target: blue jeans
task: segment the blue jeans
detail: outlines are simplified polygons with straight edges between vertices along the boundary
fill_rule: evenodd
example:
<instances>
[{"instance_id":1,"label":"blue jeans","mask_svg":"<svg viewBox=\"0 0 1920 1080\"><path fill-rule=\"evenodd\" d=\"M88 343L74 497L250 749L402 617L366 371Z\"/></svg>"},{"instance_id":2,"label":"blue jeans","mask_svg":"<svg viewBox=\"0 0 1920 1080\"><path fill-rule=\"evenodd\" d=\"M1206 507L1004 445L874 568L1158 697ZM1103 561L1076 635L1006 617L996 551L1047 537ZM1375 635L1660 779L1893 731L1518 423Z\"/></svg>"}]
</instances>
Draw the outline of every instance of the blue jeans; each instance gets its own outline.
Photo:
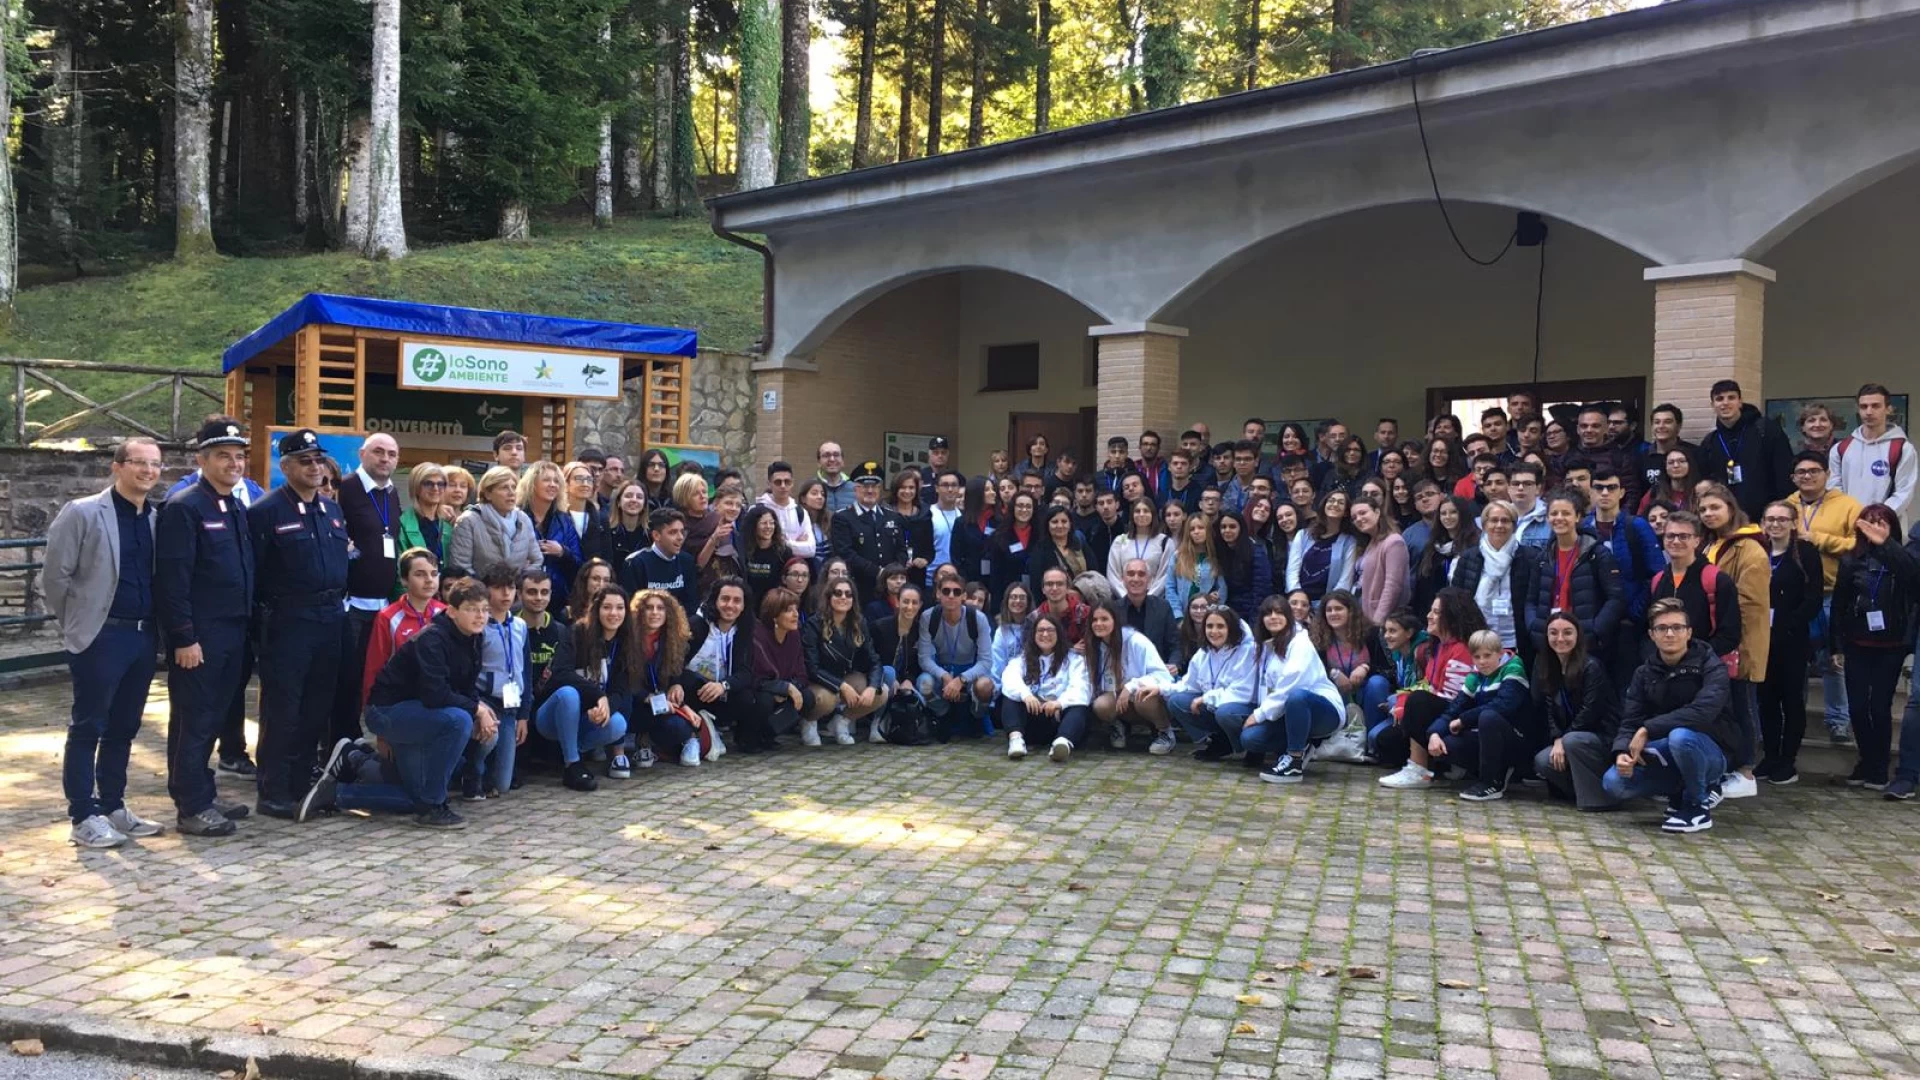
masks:
<instances>
[{"instance_id":1,"label":"blue jeans","mask_svg":"<svg viewBox=\"0 0 1920 1080\"><path fill-rule=\"evenodd\" d=\"M1889 770L1892 747L1892 703L1898 678L1908 651L1904 648L1872 648L1848 644L1843 646L1851 712L1859 765L1869 781L1884 781Z\"/></svg>"},{"instance_id":2,"label":"blue jeans","mask_svg":"<svg viewBox=\"0 0 1920 1080\"><path fill-rule=\"evenodd\" d=\"M1199 744L1215 734L1224 735L1235 752L1243 751L1242 728L1253 709L1252 703L1234 702L1227 703L1210 712L1195 712L1195 706L1201 695L1193 692L1178 692L1165 695L1171 717L1186 731L1191 740Z\"/></svg>"},{"instance_id":3,"label":"blue jeans","mask_svg":"<svg viewBox=\"0 0 1920 1080\"><path fill-rule=\"evenodd\" d=\"M627 726L624 716L614 711L605 724L595 724L585 719L585 712L577 690L571 686L564 686L552 694L538 709L533 719L535 731L559 744L563 763L570 765L579 761L584 753L617 743L625 738Z\"/></svg>"},{"instance_id":4,"label":"blue jeans","mask_svg":"<svg viewBox=\"0 0 1920 1080\"><path fill-rule=\"evenodd\" d=\"M947 700L941 692L940 683L933 676L923 673L914 679L915 691L924 703L930 715L937 719L945 720L954 703ZM981 723L983 735L995 734L992 716L993 701L980 702L974 694L972 680L962 680L968 683L964 690L964 699L968 702L972 716ZM958 675L960 670L951 670L950 674Z\"/></svg>"},{"instance_id":5,"label":"blue jeans","mask_svg":"<svg viewBox=\"0 0 1920 1080\"><path fill-rule=\"evenodd\" d=\"M677 712L650 714L647 723L647 730L656 753L671 760L677 759L687 741L695 737L695 731L691 723Z\"/></svg>"},{"instance_id":6,"label":"blue jeans","mask_svg":"<svg viewBox=\"0 0 1920 1080\"><path fill-rule=\"evenodd\" d=\"M1325 738L1339 729L1344 719L1343 713L1319 694L1301 688L1290 692L1285 701L1281 716L1272 721L1258 723L1243 730L1242 739L1245 750L1250 756L1263 756L1284 751L1298 754L1305 749L1311 741Z\"/></svg>"},{"instance_id":7,"label":"blue jeans","mask_svg":"<svg viewBox=\"0 0 1920 1080\"><path fill-rule=\"evenodd\" d=\"M138 731L156 666L157 642L155 629L106 626L84 652L67 654L75 694L63 758L63 788L74 824L96 815L110 814L123 807L131 744Z\"/></svg>"},{"instance_id":8,"label":"blue jeans","mask_svg":"<svg viewBox=\"0 0 1920 1080\"><path fill-rule=\"evenodd\" d=\"M1617 766L1610 766L1603 778L1603 786L1608 796L1618 801L1643 797L1678 796L1680 801L1689 807L1705 807L1709 787L1726 773L1728 766L1725 754L1710 736L1685 728L1677 728L1667 738L1650 741L1644 748L1642 762L1635 767L1631 777L1621 777Z\"/></svg>"},{"instance_id":9,"label":"blue jeans","mask_svg":"<svg viewBox=\"0 0 1920 1080\"><path fill-rule=\"evenodd\" d=\"M1832 599L1830 595L1823 600L1822 612L1810 629L1811 639L1815 644L1813 659L1821 672L1825 723L1831 732L1846 731L1850 728L1849 698L1844 674L1833 669L1831 652L1826 645L1828 627L1830 623Z\"/></svg>"},{"instance_id":10,"label":"blue jeans","mask_svg":"<svg viewBox=\"0 0 1920 1080\"><path fill-rule=\"evenodd\" d=\"M1377 674L1369 676L1355 697L1361 708L1366 732L1366 744L1370 753L1377 733L1392 724L1392 718L1385 710L1393 695L1392 683L1386 676Z\"/></svg>"},{"instance_id":11,"label":"blue jeans","mask_svg":"<svg viewBox=\"0 0 1920 1080\"><path fill-rule=\"evenodd\" d=\"M356 750L350 751L352 768L349 776L337 785L334 804L340 809L403 814L417 812L415 801L397 781L398 770L371 753Z\"/></svg>"},{"instance_id":12,"label":"blue jeans","mask_svg":"<svg viewBox=\"0 0 1920 1080\"><path fill-rule=\"evenodd\" d=\"M448 802L448 782L469 744L474 723L469 713L455 707L429 708L418 701L404 701L388 706L369 706L366 715L366 729L391 745L402 786L419 812Z\"/></svg>"}]
</instances>

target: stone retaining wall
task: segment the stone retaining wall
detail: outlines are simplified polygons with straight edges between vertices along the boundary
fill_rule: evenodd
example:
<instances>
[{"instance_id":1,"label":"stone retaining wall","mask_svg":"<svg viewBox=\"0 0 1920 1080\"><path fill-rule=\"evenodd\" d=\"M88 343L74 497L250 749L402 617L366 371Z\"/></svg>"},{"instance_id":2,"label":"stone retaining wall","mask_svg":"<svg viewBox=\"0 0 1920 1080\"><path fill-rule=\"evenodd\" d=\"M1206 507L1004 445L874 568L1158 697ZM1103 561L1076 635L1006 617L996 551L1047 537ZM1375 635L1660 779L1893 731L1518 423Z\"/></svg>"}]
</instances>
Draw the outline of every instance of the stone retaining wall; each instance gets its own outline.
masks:
<instances>
[{"instance_id":1,"label":"stone retaining wall","mask_svg":"<svg viewBox=\"0 0 1920 1080\"><path fill-rule=\"evenodd\" d=\"M691 367L689 443L723 448L723 462L745 468L753 461L755 433L754 421L755 381L751 366L756 356L702 348ZM625 458L630 465L639 452L640 419L644 409L644 388L641 379L628 380L621 400L582 402L574 420L576 446L596 446Z\"/></svg>"}]
</instances>

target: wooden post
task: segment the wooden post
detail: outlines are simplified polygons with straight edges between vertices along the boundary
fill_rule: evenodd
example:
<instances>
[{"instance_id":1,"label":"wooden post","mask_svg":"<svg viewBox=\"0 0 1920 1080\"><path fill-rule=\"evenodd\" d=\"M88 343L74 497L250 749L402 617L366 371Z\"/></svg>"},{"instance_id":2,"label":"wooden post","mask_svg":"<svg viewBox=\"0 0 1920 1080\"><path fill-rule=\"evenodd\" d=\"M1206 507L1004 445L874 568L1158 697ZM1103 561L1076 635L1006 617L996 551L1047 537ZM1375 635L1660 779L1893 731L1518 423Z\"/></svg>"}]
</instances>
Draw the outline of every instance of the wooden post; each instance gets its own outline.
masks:
<instances>
[{"instance_id":1,"label":"wooden post","mask_svg":"<svg viewBox=\"0 0 1920 1080\"><path fill-rule=\"evenodd\" d=\"M301 328L297 335L295 347L295 387L293 424L298 427L319 428L320 376L320 325L308 325Z\"/></svg>"}]
</instances>

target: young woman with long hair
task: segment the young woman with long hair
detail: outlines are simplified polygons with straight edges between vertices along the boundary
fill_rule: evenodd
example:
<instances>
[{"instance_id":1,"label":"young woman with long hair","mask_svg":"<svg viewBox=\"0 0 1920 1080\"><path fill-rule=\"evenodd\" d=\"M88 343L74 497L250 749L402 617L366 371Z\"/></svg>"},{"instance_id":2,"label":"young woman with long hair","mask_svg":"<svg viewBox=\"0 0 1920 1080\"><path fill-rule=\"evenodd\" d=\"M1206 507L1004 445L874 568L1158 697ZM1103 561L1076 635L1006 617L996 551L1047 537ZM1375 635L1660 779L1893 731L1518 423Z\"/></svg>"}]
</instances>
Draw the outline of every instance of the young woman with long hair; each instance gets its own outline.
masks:
<instances>
[{"instance_id":1,"label":"young woman with long hair","mask_svg":"<svg viewBox=\"0 0 1920 1080\"><path fill-rule=\"evenodd\" d=\"M1066 570L1070 581L1086 571L1089 563L1089 551L1074 528L1072 513L1068 508L1056 505L1048 508L1041 514L1042 525L1038 538L1033 541L1031 557L1028 562L1028 580L1035 588L1039 587L1047 570L1056 567Z\"/></svg>"},{"instance_id":2,"label":"young woman with long hair","mask_svg":"<svg viewBox=\"0 0 1920 1080\"><path fill-rule=\"evenodd\" d=\"M1223 511L1214 521L1213 541L1222 563L1221 575L1228 604L1247 622L1257 618L1261 603L1273 592L1273 567L1265 547L1254 542L1247 530L1242 515Z\"/></svg>"},{"instance_id":3,"label":"young woman with long hair","mask_svg":"<svg viewBox=\"0 0 1920 1080\"><path fill-rule=\"evenodd\" d=\"M642 454L634 472L635 482L640 484L646 497L648 510L674 505L672 488L671 465L663 450L649 449Z\"/></svg>"},{"instance_id":4,"label":"young woman with long hair","mask_svg":"<svg viewBox=\"0 0 1920 1080\"><path fill-rule=\"evenodd\" d=\"M1891 754L1892 698L1902 665L1914 638L1913 612L1920 601L1920 564L1901 543L1898 514L1881 502L1864 507L1854 522L1854 549L1840 560L1832 600L1828 640L1846 678L1858 759L1848 785L1884 789L1890 798L1912 798L1920 771L1920 754L1914 754L1910 727L1903 734L1899 772L1892 784L1887 783Z\"/></svg>"},{"instance_id":5,"label":"young woman with long hair","mask_svg":"<svg viewBox=\"0 0 1920 1080\"><path fill-rule=\"evenodd\" d=\"M1193 754L1196 760L1217 761L1242 752L1242 730L1255 705L1257 669L1254 658L1254 642L1241 618L1228 606L1213 603L1201 618L1201 646L1166 699L1171 716L1201 748Z\"/></svg>"},{"instance_id":6,"label":"young woman with long hair","mask_svg":"<svg viewBox=\"0 0 1920 1080\"><path fill-rule=\"evenodd\" d=\"M518 482L518 501L535 525L539 548L553 585L552 605L566 608L573 575L581 561L580 539L571 519L561 469L554 462L542 460L529 466Z\"/></svg>"},{"instance_id":7,"label":"young woman with long hair","mask_svg":"<svg viewBox=\"0 0 1920 1080\"><path fill-rule=\"evenodd\" d=\"M925 572L934 557L934 532L931 517L921 502L922 477L917 468L903 468L894 475L885 505L900 518L902 533L906 541L909 576L917 582L925 581Z\"/></svg>"},{"instance_id":8,"label":"young woman with long hair","mask_svg":"<svg viewBox=\"0 0 1920 1080\"><path fill-rule=\"evenodd\" d=\"M1216 548L1210 519L1205 514L1195 514L1185 518L1175 555L1167 564L1167 579L1164 594L1177 617L1185 612L1190 597L1206 594L1212 603L1220 603L1225 589L1221 575L1221 558Z\"/></svg>"},{"instance_id":9,"label":"young woman with long hair","mask_svg":"<svg viewBox=\"0 0 1920 1080\"><path fill-rule=\"evenodd\" d=\"M1439 504L1420 559L1415 567L1413 578L1413 607L1417 612L1431 609L1433 597L1449 584L1459 558L1478 544L1480 532L1475 523L1476 510L1472 501L1453 496L1445 496Z\"/></svg>"},{"instance_id":10,"label":"young woman with long hair","mask_svg":"<svg viewBox=\"0 0 1920 1080\"><path fill-rule=\"evenodd\" d=\"M588 612L589 598L596 596L609 585L617 581L617 572L613 565L605 559L596 557L584 560L574 578L569 593L571 600L564 610L569 621L574 621Z\"/></svg>"},{"instance_id":11,"label":"young woman with long hair","mask_svg":"<svg viewBox=\"0 0 1920 1080\"><path fill-rule=\"evenodd\" d=\"M752 626L747 616L751 593L745 581L737 577L720 577L709 588L699 613L690 618L686 686L693 708L711 714L719 727L736 733L756 727L756 681L752 669ZM683 746L682 765L698 765L703 749L699 738ZM708 760L724 752L724 744L715 745L708 738Z\"/></svg>"},{"instance_id":12,"label":"young woman with long hair","mask_svg":"<svg viewBox=\"0 0 1920 1080\"><path fill-rule=\"evenodd\" d=\"M554 672L553 689L535 705L533 729L559 746L562 765L562 782L568 789L585 792L597 789L597 781L583 759L595 750L622 743L628 733L628 715L634 711L629 671L620 652L628 637L628 593L618 585L607 585L582 604L582 615L573 621L565 639L565 656L557 648L551 666Z\"/></svg>"},{"instance_id":13,"label":"young woman with long hair","mask_svg":"<svg viewBox=\"0 0 1920 1080\"><path fill-rule=\"evenodd\" d=\"M1016 491L1008 505L1008 511L1001 528L988 539L986 559L992 568L989 580L990 593L998 597L1015 580L1028 580L1034 546L1045 537L1037 520L1038 505L1029 493Z\"/></svg>"},{"instance_id":14,"label":"young woman with long hair","mask_svg":"<svg viewBox=\"0 0 1920 1080\"><path fill-rule=\"evenodd\" d=\"M1428 729L1462 691L1474 666L1467 643L1473 634L1486 629L1484 620L1472 597L1464 591L1450 587L1439 590L1427 613L1427 643L1416 651L1418 681L1395 696L1393 726L1379 733L1375 741L1376 758L1397 770L1379 781L1389 788L1425 788L1433 784L1433 773L1428 767Z\"/></svg>"},{"instance_id":15,"label":"young woman with long hair","mask_svg":"<svg viewBox=\"0 0 1920 1080\"><path fill-rule=\"evenodd\" d=\"M1751 524L1736 498L1726 486L1709 482L1696 489L1696 508L1704 528L1701 556L1732 577L1738 597L1740 632L1738 664L1732 675L1731 693L1735 719L1743 734L1738 761L1729 760L1730 775L1722 784L1723 795L1729 799L1757 795L1756 769L1761 734L1758 713L1758 686L1764 682L1769 665L1770 566L1766 543L1757 526Z\"/></svg>"},{"instance_id":16,"label":"young woman with long hair","mask_svg":"<svg viewBox=\"0 0 1920 1080\"><path fill-rule=\"evenodd\" d=\"M1125 564L1132 559L1139 559L1147 563L1149 579L1149 595L1164 596L1166 584L1166 565L1171 557L1173 543L1165 532L1154 504L1150 499L1143 498L1134 501L1127 509L1127 529L1124 535L1115 538L1108 552L1106 573L1117 595L1125 595L1123 575Z\"/></svg>"},{"instance_id":17,"label":"young woman with long hair","mask_svg":"<svg viewBox=\"0 0 1920 1080\"><path fill-rule=\"evenodd\" d=\"M652 543L646 520L649 509L645 488L637 481L629 480L621 485L614 494L607 509L607 531L610 562L617 566L623 565L628 557Z\"/></svg>"},{"instance_id":18,"label":"young woman with long hair","mask_svg":"<svg viewBox=\"0 0 1920 1080\"><path fill-rule=\"evenodd\" d=\"M1444 492L1452 492L1456 485L1470 472L1470 464L1467 460L1464 449L1456 441L1440 436L1435 436L1428 443L1422 457L1425 467L1425 475L1439 485Z\"/></svg>"},{"instance_id":19,"label":"young woman with long hair","mask_svg":"<svg viewBox=\"0 0 1920 1080\"><path fill-rule=\"evenodd\" d=\"M869 620L869 630L873 638L876 655L880 662L883 679L892 697L914 693L913 681L919 672L918 653L922 613L924 609L924 590L919 586L909 581L898 592L892 609L883 620ZM874 737L879 730L876 723L869 741L883 742L885 737Z\"/></svg>"},{"instance_id":20,"label":"young woman with long hair","mask_svg":"<svg viewBox=\"0 0 1920 1080\"><path fill-rule=\"evenodd\" d=\"M744 752L777 750L779 734L799 727L809 681L801 637L801 593L782 587L771 590L761 599L758 624L754 632L754 670L757 698L754 716L760 723L737 738Z\"/></svg>"},{"instance_id":21,"label":"young woman with long hair","mask_svg":"<svg viewBox=\"0 0 1920 1080\"><path fill-rule=\"evenodd\" d=\"M1422 519L1422 515L1415 503L1412 483L1406 475L1402 474L1387 479L1389 494L1389 513L1393 518L1397 529L1404 533L1407 527Z\"/></svg>"},{"instance_id":22,"label":"young woman with long hair","mask_svg":"<svg viewBox=\"0 0 1920 1080\"><path fill-rule=\"evenodd\" d=\"M1347 590L1337 590L1325 596L1313 623L1297 627L1309 635L1323 659L1328 675L1337 690L1371 722L1380 719L1382 707L1395 688L1390 679L1390 662L1380 635L1365 614L1356 595Z\"/></svg>"},{"instance_id":23,"label":"young woman with long hair","mask_svg":"<svg viewBox=\"0 0 1920 1080\"><path fill-rule=\"evenodd\" d=\"M1534 758L1535 772L1560 796L1572 799L1581 811L1607 810L1619 804L1605 790L1601 779L1614 762L1612 747L1620 717L1620 697L1601 657L1590 655L1587 635L1575 615L1562 611L1549 616L1545 629L1546 646L1536 658L1532 695L1536 710L1546 718L1547 745Z\"/></svg>"},{"instance_id":24,"label":"young woman with long hair","mask_svg":"<svg viewBox=\"0 0 1920 1080\"><path fill-rule=\"evenodd\" d=\"M1671 509L1689 509L1693 507L1695 485L1702 479L1692 453L1685 448L1677 447L1666 452L1658 479L1640 500L1638 511L1643 516L1647 516L1651 507L1657 504L1665 504Z\"/></svg>"},{"instance_id":25,"label":"young woman with long hair","mask_svg":"<svg viewBox=\"0 0 1920 1080\"><path fill-rule=\"evenodd\" d=\"M1296 783L1303 779L1308 747L1339 729L1344 713L1344 702L1304 628L1295 625L1284 597L1270 597L1261 605L1255 630L1258 701L1243 727L1242 740L1248 759L1262 765L1269 754L1279 754L1276 763L1259 774L1263 782Z\"/></svg>"},{"instance_id":26,"label":"young woman with long hair","mask_svg":"<svg viewBox=\"0 0 1920 1080\"><path fill-rule=\"evenodd\" d=\"M792 555L776 508L763 504L755 504L744 513L738 528L737 554L744 580L748 588L748 610L757 610L760 598L781 584L781 577Z\"/></svg>"},{"instance_id":27,"label":"young woman with long hair","mask_svg":"<svg viewBox=\"0 0 1920 1080\"><path fill-rule=\"evenodd\" d=\"M684 756L686 742L697 738L691 724L677 712L686 702L686 664L691 633L685 611L669 592L650 589L637 592L630 603L629 644L623 651L638 717L645 717L640 728L648 733L652 745ZM610 763L609 777L625 779L630 777L629 746Z\"/></svg>"},{"instance_id":28,"label":"young woman with long hair","mask_svg":"<svg viewBox=\"0 0 1920 1080\"><path fill-rule=\"evenodd\" d=\"M1354 576L1364 612L1370 622L1379 622L1408 600L1408 562L1407 547L1381 501L1365 497L1353 503L1350 515L1355 535Z\"/></svg>"},{"instance_id":29,"label":"young woman with long hair","mask_svg":"<svg viewBox=\"0 0 1920 1080\"><path fill-rule=\"evenodd\" d=\"M1035 606L1036 592L1023 580L1017 580L1009 583L997 599L998 610L990 654L991 676L998 687L1005 665L1019 655L1024 648L1027 617L1031 615Z\"/></svg>"},{"instance_id":30,"label":"young woman with long hair","mask_svg":"<svg viewBox=\"0 0 1920 1080\"><path fill-rule=\"evenodd\" d=\"M1159 756L1170 752L1174 744L1165 696L1176 680L1149 638L1127 626L1121 600L1106 600L1095 606L1089 618L1087 633L1079 647L1088 668L1094 696L1092 706L1095 717L1108 726L1109 746L1119 751L1126 748L1129 720L1145 721L1155 733L1149 752Z\"/></svg>"},{"instance_id":31,"label":"young woman with long hair","mask_svg":"<svg viewBox=\"0 0 1920 1080\"><path fill-rule=\"evenodd\" d=\"M795 493L794 497L813 536L815 555L811 561L816 565L824 559L830 546L831 513L829 509L828 491L823 481L814 476L802 482Z\"/></svg>"},{"instance_id":32,"label":"young woman with long hair","mask_svg":"<svg viewBox=\"0 0 1920 1080\"><path fill-rule=\"evenodd\" d=\"M1605 654L1626 612L1625 589L1609 545L1579 528L1585 509L1585 497L1577 488L1555 489L1545 497L1549 535L1548 543L1532 555L1534 564L1530 571L1532 582L1522 626L1526 634L1521 651L1523 658L1537 656L1545 647L1544 633L1547 616L1556 611L1571 611L1580 619L1594 650Z\"/></svg>"},{"instance_id":33,"label":"young woman with long hair","mask_svg":"<svg viewBox=\"0 0 1920 1080\"><path fill-rule=\"evenodd\" d=\"M1289 554L1286 582L1289 591L1302 590L1315 604L1330 590L1351 587L1355 543L1348 514L1351 498L1343 491L1329 491L1319 497L1314 522L1302 527Z\"/></svg>"},{"instance_id":34,"label":"young woman with long hair","mask_svg":"<svg viewBox=\"0 0 1920 1080\"><path fill-rule=\"evenodd\" d=\"M1032 734L1036 742L1049 743L1051 761L1065 763L1083 739L1090 719L1091 692L1087 667L1082 655L1068 643L1066 631L1058 619L1041 609L1030 618L1023 653L1008 664L1001 677L1000 723L1008 732L1007 758L1018 761L1028 755L1027 734Z\"/></svg>"},{"instance_id":35,"label":"young woman with long hair","mask_svg":"<svg viewBox=\"0 0 1920 1080\"><path fill-rule=\"evenodd\" d=\"M1762 746L1757 776L1777 785L1797 782L1797 757L1806 728L1807 668L1813 654L1810 630L1821 614L1824 596L1824 569L1818 548L1797 535L1798 510L1786 501L1775 501L1764 508L1761 527L1767 543L1770 566L1770 611L1771 625L1767 676L1758 688L1757 700Z\"/></svg>"},{"instance_id":36,"label":"young woman with long hair","mask_svg":"<svg viewBox=\"0 0 1920 1080\"><path fill-rule=\"evenodd\" d=\"M1357 495L1358 487L1369 475L1366 466L1366 451L1364 442L1357 437L1349 436L1335 450L1330 467L1320 481L1319 490L1323 493L1342 490L1351 498Z\"/></svg>"},{"instance_id":37,"label":"young woman with long hair","mask_svg":"<svg viewBox=\"0 0 1920 1080\"><path fill-rule=\"evenodd\" d=\"M1049 459L1050 447L1047 437L1043 434L1036 434L1029 440L1026 450L1026 456L1014 466L1010 476L1016 483L1030 473L1037 473L1051 485L1053 469L1051 460Z\"/></svg>"},{"instance_id":38,"label":"young woman with long hair","mask_svg":"<svg viewBox=\"0 0 1920 1080\"><path fill-rule=\"evenodd\" d=\"M810 701L802 728L802 741L804 746L820 746L819 721L831 717L831 735L840 746L854 744L853 722L884 709L888 696L872 639L858 604L857 590L851 580L828 578L821 593L823 603L803 629L803 647L811 680Z\"/></svg>"}]
</instances>

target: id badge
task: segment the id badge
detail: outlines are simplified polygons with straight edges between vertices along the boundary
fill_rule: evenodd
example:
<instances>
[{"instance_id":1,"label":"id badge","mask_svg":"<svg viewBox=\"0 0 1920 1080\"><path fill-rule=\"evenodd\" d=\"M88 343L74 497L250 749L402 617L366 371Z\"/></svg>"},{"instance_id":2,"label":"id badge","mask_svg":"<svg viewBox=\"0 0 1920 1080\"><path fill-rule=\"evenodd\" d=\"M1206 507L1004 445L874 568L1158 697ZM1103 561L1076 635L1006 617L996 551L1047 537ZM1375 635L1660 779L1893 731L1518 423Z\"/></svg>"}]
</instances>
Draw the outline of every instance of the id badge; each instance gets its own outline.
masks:
<instances>
[{"instance_id":1,"label":"id badge","mask_svg":"<svg viewBox=\"0 0 1920 1080\"><path fill-rule=\"evenodd\" d=\"M1871 632L1884 632L1886 628L1886 623L1884 612L1879 610L1869 610L1866 614L1866 627Z\"/></svg>"},{"instance_id":2,"label":"id badge","mask_svg":"<svg viewBox=\"0 0 1920 1080\"><path fill-rule=\"evenodd\" d=\"M503 706L508 710L517 710L521 704L521 687L517 681L510 680L502 688L501 698Z\"/></svg>"},{"instance_id":3,"label":"id badge","mask_svg":"<svg viewBox=\"0 0 1920 1080\"><path fill-rule=\"evenodd\" d=\"M664 714L670 711L671 707L667 695L660 693L654 693L649 696L649 708L655 714Z\"/></svg>"},{"instance_id":4,"label":"id badge","mask_svg":"<svg viewBox=\"0 0 1920 1080\"><path fill-rule=\"evenodd\" d=\"M990 559L982 558L980 566L980 571L984 579L990 576L992 571L992 564Z\"/></svg>"},{"instance_id":5,"label":"id badge","mask_svg":"<svg viewBox=\"0 0 1920 1080\"><path fill-rule=\"evenodd\" d=\"M1743 481L1743 471L1740 465L1730 462L1728 469L1729 485L1740 485Z\"/></svg>"},{"instance_id":6,"label":"id badge","mask_svg":"<svg viewBox=\"0 0 1920 1080\"><path fill-rule=\"evenodd\" d=\"M1009 554L1018 554L1025 550L1025 545L1016 541L1009 546Z\"/></svg>"},{"instance_id":7,"label":"id badge","mask_svg":"<svg viewBox=\"0 0 1920 1080\"><path fill-rule=\"evenodd\" d=\"M396 541L394 537L390 535L383 535L383 558L390 560L395 559L397 555L396 548Z\"/></svg>"}]
</instances>

